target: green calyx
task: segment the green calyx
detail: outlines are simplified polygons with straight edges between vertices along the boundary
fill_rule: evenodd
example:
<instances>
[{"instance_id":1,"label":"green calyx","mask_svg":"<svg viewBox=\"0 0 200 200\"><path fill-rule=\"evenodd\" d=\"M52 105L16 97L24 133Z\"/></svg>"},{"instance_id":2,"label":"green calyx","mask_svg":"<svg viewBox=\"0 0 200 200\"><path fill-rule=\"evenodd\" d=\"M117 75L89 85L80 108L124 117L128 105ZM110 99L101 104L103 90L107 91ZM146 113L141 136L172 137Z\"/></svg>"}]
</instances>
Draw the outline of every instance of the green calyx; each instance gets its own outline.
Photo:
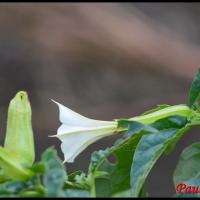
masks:
<instances>
[{"instance_id":1,"label":"green calyx","mask_svg":"<svg viewBox=\"0 0 200 200\"><path fill-rule=\"evenodd\" d=\"M188 119L194 115L195 114L193 110L190 109L187 105L181 104L180 105L170 106L154 112L152 113L141 116L137 116L129 119L131 121L135 121L147 124L152 123L160 119L174 115L179 115L187 117Z\"/></svg>"},{"instance_id":2,"label":"green calyx","mask_svg":"<svg viewBox=\"0 0 200 200\"><path fill-rule=\"evenodd\" d=\"M169 106L162 108L153 112L148 113L143 115L134 117L127 120L125 121L132 121L139 122L145 124L150 124L155 122L158 120L175 115L186 117L188 121L191 120L192 120L192 124L199 124L200 122L200 113L192 109L188 106L184 104L179 104L181 105ZM118 119L118 129L117 131L119 132L127 130L127 128L122 128L124 127L119 126L119 122L124 119Z\"/></svg>"}]
</instances>

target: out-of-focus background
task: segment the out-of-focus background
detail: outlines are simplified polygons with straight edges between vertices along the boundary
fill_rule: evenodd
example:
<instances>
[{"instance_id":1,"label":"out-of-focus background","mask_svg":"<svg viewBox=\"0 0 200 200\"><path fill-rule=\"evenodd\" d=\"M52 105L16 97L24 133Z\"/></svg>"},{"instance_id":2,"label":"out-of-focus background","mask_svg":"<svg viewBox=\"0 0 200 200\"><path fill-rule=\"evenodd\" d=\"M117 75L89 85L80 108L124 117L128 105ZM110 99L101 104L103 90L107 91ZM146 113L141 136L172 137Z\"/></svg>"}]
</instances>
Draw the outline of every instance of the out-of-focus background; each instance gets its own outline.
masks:
<instances>
[{"instance_id":1,"label":"out-of-focus background","mask_svg":"<svg viewBox=\"0 0 200 200\"><path fill-rule=\"evenodd\" d=\"M41 152L51 145L55 146L58 150L60 157L63 158L60 148L60 142L55 138L49 138L48 135L55 134L60 124L58 117L58 107L49 100L52 98L72 109L88 117L101 120L110 120L123 117L127 118L137 115L162 103L171 104L187 103L187 96L192 79L200 65L200 3L88 3L0 3L0 132L1 146L4 141L8 103L18 90L26 90L29 94L33 112L33 125L35 136L35 142L38 160ZM172 175L180 154L183 148L195 141L200 140L200 128L196 128L185 135L179 142L174 152L167 156L162 156L150 174L148 181L149 196L172 196L175 192L172 179ZM77 158L75 163L65 166L69 172L73 169L81 169L86 170L92 151L112 145L116 138L104 138L92 145Z\"/></svg>"}]
</instances>

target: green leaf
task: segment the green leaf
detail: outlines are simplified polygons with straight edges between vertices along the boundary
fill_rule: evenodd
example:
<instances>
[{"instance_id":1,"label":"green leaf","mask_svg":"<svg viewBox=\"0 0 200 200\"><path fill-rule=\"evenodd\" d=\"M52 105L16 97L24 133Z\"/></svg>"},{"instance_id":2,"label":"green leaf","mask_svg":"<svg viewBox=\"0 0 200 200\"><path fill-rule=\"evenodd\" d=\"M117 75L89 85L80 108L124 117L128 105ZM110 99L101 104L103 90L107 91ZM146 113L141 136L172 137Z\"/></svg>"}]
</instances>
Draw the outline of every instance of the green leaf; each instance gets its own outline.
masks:
<instances>
[{"instance_id":1,"label":"green leaf","mask_svg":"<svg viewBox=\"0 0 200 200\"><path fill-rule=\"evenodd\" d=\"M89 181L87 175L85 173L81 173L79 176L78 174L73 178L75 179L75 183L78 184L78 185L83 187L84 188L88 189L89 187L89 182L88 184Z\"/></svg>"},{"instance_id":2,"label":"green leaf","mask_svg":"<svg viewBox=\"0 0 200 200\"><path fill-rule=\"evenodd\" d=\"M40 179L40 177L39 176L35 176L33 177L27 182L26 183L26 187L17 195L20 197L47 197L47 193L46 189L42 186Z\"/></svg>"},{"instance_id":3,"label":"green leaf","mask_svg":"<svg viewBox=\"0 0 200 200\"><path fill-rule=\"evenodd\" d=\"M29 179L29 178L33 176L33 173L29 170L23 167L18 161L15 156L5 149L1 147L0 148L0 166L3 171L4 175L10 179L13 180L20 180L25 181Z\"/></svg>"},{"instance_id":4,"label":"green leaf","mask_svg":"<svg viewBox=\"0 0 200 200\"><path fill-rule=\"evenodd\" d=\"M128 191L132 185L133 196L139 196L137 195L145 196L147 193L141 190L143 188L145 180L149 172L153 165L159 157L167 148L173 141L172 139L177 140L177 136L179 135L179 131L181 132L185 130L185 126L187 122L187 117L174 115L169 117L163 118L151 124L147 125L137 122L132 122L128 120L122 120L118 121L118 128L128 128L128 131L123 135L122 139L118 140L115 145L102 151L94 152L92 155L91 161L89 169L89 175L95 179L95 189L91 190L96 192L96 196L106 197L111 196L121 195L124 191ZM107 172L107 176L103 177L96 177L97 172L103 172ZM113 163L108 160L110 155L115 155L115 162ZM144 148L146 144L150 140L151 142L149 146L150 150ZM143 179L138 179L138 175L144 172L144 175ZM146 161L146 168L143 168L142 162L144 165ZM135 169L135 163L137 163L139 167ZM133 157L137 159L137 162L133 161ZM136 194L134 194L135 190L137 191ZM131 174L131 180L130 177L130 172Z\"/></svg>"},{"instance_id":5,"label":"green leaf","mask_svg":"<svg viewBox=\"0 0 200 200\"><path fill-rule=\"evenodd\" d=\"M154 112L165 108L170 107L170 105L166 104L160 104L158 105L157 106L157 107L150 110L146 111L140 115L146 115Z\"/></svg>"},{"instance_id":6,"label":"green leaf","mask_svg":"<svg viewBox=\"0 0 200 200\"><path fill-rule=\"evenodd\" d=\"M185 130L185 126L187 122L187 121L186 117L180 116L173 116L162 119L161 119L157 121L151 125L152 127L157 128L157 131L152 133L151 134L142 136L142 137L137 146L134 154L133 159L131 170L131 184L132 194L134 197L138 197L144 184L147 177L151 169L160 156L164 153L167 148L176 138L177 134L183 130Z\"/></svg>"},{"instance_id":7,"label":"green leaf","mask_svg":"<svg viewBox=\"0 0 200 200\"><path fill-rule=\"evenodd\" d=\"M165 131L160 131L159 135L158 133L157 133L149 135L143 136L136 149L133 160L131 172L131 179L132 195L137 198L145 181L151 169L157 160L165 150L166 147L165 142L169 140L174 137L177 131L178 130L173 130L167 131L163 130Z\"/></svg>"},{"instance_id":8,"label":"green leaf","mask_svg":"<svg viewBox=\"0 0 200 200\"><path fill-rule=\"evenodd\" d=\"M45 163L41 162L37 162L39 163L35 163L29 168L35 175L38 174L36 175L43 174L44 174L46 168L45 167Z\"/></svg>"},{"instance_id":9,"label":"green leaf","mask_svg":"<svg viewBox=\"0 0 200 200\"><path fill-rule=\"evenodd\" d=\"M44 189L41 185L40 182L37 177L32 177L29 181L25 182L19 181L8 181L4 183L0 184L0 197L46 197L46 194Z\"/></svg>"},{"instance_id":10,"label":"green leaf","mask_svg":"<svg viewBox=\"0 0 200 200\"><path fill-rule=\"evenodd\" d=\"M199 68L197 73L192 82L191 87L189 93L189 107L193 108L198 107L198 101L200 97L200 68Z\"/></svg>"},{"instance_id":11,"label":"green leaf","mask_svg":"<svg viewBox=\"0 0 200 200\"><path fill-rule=\"evenodd\" d=\"M81 171L78 171L74 172L68 176L68 180L65 182L64 189L71 189L86 190L88 191L89 189L89 180L88 176L83 172Z\"/></svg>"},{"instance_id":12,"label":"green leaf","mask_svg":"<svg viewBox=\"0 0 200 200\"><path fill-rule=\"evenodd\" d=\"M175 187L176 188L178 184L179 184L182 182L188 183L192 181L193 184L196 180L199 182L195 182L200 186L200 148L200 143L194 143L182 151L178 164L174 172L174 174L173 178Z\"/></svg>"},{"instance_id":13,"label":"green leaf","mask_svg":"<svg viewBox=\"0 0 200 200\"><path fill-rule=\"evenodd\" d=\"M12 181L8 182L0 184L0 197L17 197L18 193L23 190L26 186L26 184L20 181Z\"/></svg>"},{"instance_id":14,"label":"green leaf","mask_svg":"<svg viewBox=\"0 0 200 200\"><path fill-rule=\"evenodd\" d=\"M24 198L24 197L29 198L33 198L36 197L34 198L41 197L47 197L42 194L40 193L42 192L34 191L24 191L20 193L19 196L20 197Z\"/></svg>"},{"instance_id":15,"label":"green leaf","mask_svg":"<svg viewBox=\"0 0 200 200\"><path fill-rule=\"evenodd\" d=\"M64 188L67 189L89 189L88 183L88 179L86 174L84 172L80 171L76 171L68 175L68 179L65 183Z\"/></svg>"},{"instance_id":16,"label":"green leaf","mask_svg":"<svg viewBox=\"0 0 200 200\"><path fill-rule=\"evenodd\" d=\"M165 129L175 128L179 128L180 129L175 136L171 142L170 140L170 142L166 148L165 153L168 154L175 148L175 146L180 139L187 131L191 129L191 122L187 120L187 117L185 117L177 115L174 115L163 119L161 119L152 124L152 126L160 130Z\"/></svg>"},{"instance_id":17,"label":"green leaf","mask_svg":"<svg viewBox=\"0 0 200 200\"><path fill-rule=\"evenodd\" d=\"M125 198L130 197L131 197L131 190L130 189L126 190L125 190L118 193L116 193L110 197L118 198L120 197L123 198L127 197Z\"/></svg>"},{"instance_id":18,"label":"green leaf","mask_svg":"<svg viewBox=\"0 0 200 200\"><path fill-rule=\"evenodd\" d=\"M15 156L18 161L22 164L26 166L31 166L35 158L34 144L31 120L31 107L29 102L27 93L22 91L16 94L16 95L11 101L9 105L8 111L7 126L5 142L4 147Z\"/></svg>"},{"instance_id":19,"label":"green leaf","mask_svg":"<svg viewBox=\"0 0 200 200\"><path fill-rule=\"evenodd\" d=\"M165 129L173 129L171 128L179 129L183 128L187 123L188 122L187 117L177 115L173 115L165 118L160 119L150 125L159 131Z\"/></svg>"},{"instance_id":20,"label":"green leaf","mask_svg":"<svg viewBox=\"0 0 200 200\"><path fill-rule=\"evenodd\" d=\"M66 189L68 190L64 190L64 196L67 197L90 197L90 192L86 190L71 189Z\"/></svg>"},{"instance_id":21,"label":"green leaf","mask_svg":"<svg viewBox=\"0 0 200 200\"><path fill-rule=\"evenodd\" d=\"M130 172L132 161L132 159L136 146L143 134L147 134L155 129L151 127L137 122L122 120L118 122L120 127L125 127L125 123L128 127L128 131L124 134L122 138L117 141L114 146L111 147L104 150L101 150L92 154L88 175L92 178L91 185L96 188L92 188L93 193L98 197L105 197L112 196L118 193L119 195L125 191L130 189ZM112 155L116 158L114 163L110 162L108 158ZM104 172L104 176L100 177L100 176L96 177L97 172ZM105 177L105 171L108 174Z\"/></svg>"},{"instance_id":22,"label":"green leaf","mask_svg":"<svg viewBox=\"0 0 200 200\"><path fill-rule=\"evenodd\" d=\"M8 181L4 183L0 184L0 197L45 197L44 189L42 189L40 183L38 182L38 178L34 177L32 177L29 181L25 182L19 181Z\"/></svg>"},{"instance_id":23,"label":"green leaf","mask_svg":"<svg viewBox=\"0 0 200 200\"><path fill-rule=\"evenodd\" d=\"M61 161L57 156L57 155L56 151L52 148L48 148L42 155L42 159L41 160L44 164L45 162L46 169L43 177L43 181L46 188L48 197L60 197L64 196L63 189L62 191L65 182L67 179L67 177L64 166Z\"/></svg>"}]
</instances>

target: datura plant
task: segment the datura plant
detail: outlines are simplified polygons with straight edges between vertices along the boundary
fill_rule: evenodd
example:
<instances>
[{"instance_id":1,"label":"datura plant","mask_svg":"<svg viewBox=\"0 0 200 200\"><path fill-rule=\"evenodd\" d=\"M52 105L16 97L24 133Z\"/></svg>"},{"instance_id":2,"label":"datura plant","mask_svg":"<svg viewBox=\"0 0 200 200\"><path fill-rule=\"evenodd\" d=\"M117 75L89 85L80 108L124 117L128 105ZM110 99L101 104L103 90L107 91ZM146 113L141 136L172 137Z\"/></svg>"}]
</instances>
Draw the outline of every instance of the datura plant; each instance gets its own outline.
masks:
<instances>
[{"instance_id":1,"label":"datura plant","mask_svg":"<svg viewBox=\"0 0 200 200\"><path fill-rule=\"evenodd\" d=\"M52 137L58 137L62 142L61 148L64 154L65 159L64 162L74 162L75 157L91 144L97 140L107 136L112 135L118 132L127 131L127 127L122 129L119 125L121 120L111 121L103 121L91 119L85 117L77 113L57 102L53 100L59 107L60 122L63 124L57 129L57 135L53 135ZM177 105L175 106L168 106L164 109L142 116L130 118L128 122L134 121L146 124L152 123L159 119L164 118L170 116L174 114L182 116L189 118L199 114L192 110L188 106L184 105Z\"/></svg>"},{"instance_id":2,"label":"datura plant","mask_svg":"<svg viewBox=\"0 0 200 200\"><path fill-rule=\"evenodd\" d=\"M97 120L88 118L76 112L53 100L52 101L58 106L59 112L59 119L61 123L55 134L49 136L57 138L61 141L61 150L65 156L60 160L54 147L49 147L41 156L40 161L35 161L35 154L31 108L27 93L23 91L18 92L14 98L10 102L8 110L7 123L4 145L0 147L0 197L148 197L152 195L148 191L147 179L151 170L162 154L167 155L174 150L177 143L184 134L194 127L200 125L200 68L192 82L189 94L188 104L171 105L161 104L154 108L138 116L134 116L131 118L121 118L110 121ZM200 143L196 142L183 150L172 178L172 185L174 182L174 196L179 197L200 197ZM118 138L113 145L111 145L105 149L100 149L92 153L88 167L84 173L82 170L67 173L65 166L68 163L74 162L80 157L82 152L93 143L105 137L114 135L118 134ZM115 161L110 161L111 155ZM150 181L154 182L153 177Z\"/></svg>"}]
</instances>

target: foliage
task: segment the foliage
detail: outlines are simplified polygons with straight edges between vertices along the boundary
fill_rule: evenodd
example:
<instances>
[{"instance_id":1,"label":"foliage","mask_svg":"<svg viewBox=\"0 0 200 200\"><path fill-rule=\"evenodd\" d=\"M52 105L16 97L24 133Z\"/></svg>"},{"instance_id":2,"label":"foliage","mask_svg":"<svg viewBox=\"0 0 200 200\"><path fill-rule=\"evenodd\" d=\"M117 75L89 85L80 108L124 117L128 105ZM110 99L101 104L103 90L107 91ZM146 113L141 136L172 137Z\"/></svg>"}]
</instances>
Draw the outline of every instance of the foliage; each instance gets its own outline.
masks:
<instances>
[{"instance_id":1,"label":"foliage","mask_svg":"<svg viewBox=\"0 0 200 200\"><path fill-rule=\"evenodd\" d=\"M4 147L0 147L0 197L148 197L148 188L146 182L148 176L151 170L162 154L166 155L173 151L176 144L183 135L195 126L200 125L200 107L198 103L200 95L200 70L199 70L192 83L189 94L189 101L188 105L181 104L173 106L162 104L155 108L145 112L142 115L128 119L117 119L117 129L121 137L111 146L103 150L96 151L92 153L90 162L87 173L79 171L68 174L63 163L57 155L56 150L52 147L48 148L41 156L40 161L34 163L35 154L32 128L31 123L31 109L27 94L24 92L19 92L11 102L9 106L7 128ZM185 149L182 153L179 161L174 173L173 181L175 186L176 196L183 197L199 197L199 194L192 192L195 188L189 187L185 188L186 193L180 193L178 189L181 183L200 187L200 143L195 143Z\"/></svg>"}]
</instances>

